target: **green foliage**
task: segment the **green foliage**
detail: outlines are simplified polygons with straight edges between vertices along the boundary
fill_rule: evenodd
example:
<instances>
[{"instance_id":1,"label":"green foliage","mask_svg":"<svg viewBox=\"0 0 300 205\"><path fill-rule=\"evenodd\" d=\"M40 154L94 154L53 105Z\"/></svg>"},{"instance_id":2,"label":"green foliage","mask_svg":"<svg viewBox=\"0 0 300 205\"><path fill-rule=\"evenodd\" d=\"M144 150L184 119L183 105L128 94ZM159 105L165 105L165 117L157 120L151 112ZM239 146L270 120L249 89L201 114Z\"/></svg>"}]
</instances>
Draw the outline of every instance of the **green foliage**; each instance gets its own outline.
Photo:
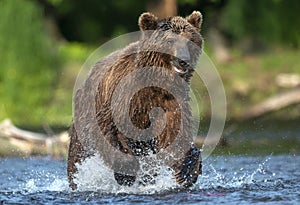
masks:
<instances>
[{"instance_id":1,"label":"green foliage","mask_svg":"<svg viewBox=\"0 0 300 205\"><path fill-rule=\"evenodd\" d=\"M0 77L0 94L1 98L0 109L0 118L11 117L15 123L42 123L45 119L46 115L45 111L50 102L55 78L57 74L55 53L55 49L51 45L43 26L43 15L40 8L32 1L26 0L0 0L0 60L1 64Z\"/></svg>"},{"instance_id":2,"label":"green foliage","mask_svg":"<svg viewBox=\"0 0 300 205\"><path fill-rule=\"evenodd\" d=\"M65 61L69 61L81 63L85 63L84 62L88 57L96 48L89 47L81 43L75 42L68 42L70 43L62 44L59 47L59 56Z\"/></svg>"},{"instance_id":3,"label":"green foliage","mask_svg":"<svg viewBox=\"0 0 300 205\"><path fill-rule=\"evenodd\" d=\"M300 23L300 15L299 11L300 7L300 1L296 0L291 0L287 1L281 0L281 3L278 9L281 30L280 34L280 38L282 42L286 42L292 46L295 47L300 47L300 31L299 27Z\"/></svg>"},{"instance_id":4,"label":"green foliage","mask_svg":"<svg viewBox=\"0 0 300 205\"><path fill-rule=\"evenodd\" d=\"M300 7L300 1L296 0L291 0L287 1L281 0L255 0L251 1L239 0L229 0L223 11L223 15L221 19L221 24L226 32L233 37L234 40L242 40L246 38L250 38L261 42L278 43L282 43L296 47L300 47L300 34L299 30L300 20L300 14L298 11Z\"/></svg>"},{"instance_id":5,"label":"green foliage","mask_svg":"<svg viewBox=\"0 0 300 205\"><path fill-rule=\"evenodd\" d=\"M99 1L95 0L76 1L70 0L0 0L0 120L7 117L12 119L16 124L37 125L47 123L66 126L71 120L73 86L77 75L82 65L88 56L97 46L113 37L124 33L138 30L137 19L142 12L147 11L147 1L135 0L124 0L120 1L104 0ZM227 40L231 40L234 52L242 50L235 43L250 39L260 42L267 42L274 45L280 43L291 47L300 47L300 41L299 24L300 26L300 0L255 0L251 1L241 0L178 0L178 14L184 16L195 10L200 10L204 15L203 36L207 37L207 31L212 27L220 28L226 34ZM229 112L233 117L247 105L258 102L278 89L272 83L277 74L283 72L292 72L299 73L299 52L289 48L278 53L258 56L252 61L239 56L234 58L235 60L227 64L219 66L229 100ZM66 41L54 44L44 27L46 18L56 23L58 30ZM47 15L42 12L41 5ZM87 46L91 43L93 47ZM255 82L250 79L257 79Z\"/></svg>"},{"instance_id":6,"label":"green foliage","mask_svg":"<svg viewBox=\"0 0 300 205\"><path fill-rule=\"evenodd\" d=\"M58 49L58 55L61 60L62 64L62 71L58 77L57 81L57 85L54 91L54 96L53 96L51 105L47 109L47 123L54 126L67 126L71 123L72 117L72 97L74 85L77 76L80 71L83 64L89 56L95 49L87 46L85 44L73 42L68 42L60 45Z\"/></svg>"},{"instance_id":7,"label":"green foliage","mask_svg":"<svg viewBox=\"0 0 300 205\"><path fill-rule=\"evenodd\" d=\"M60 18L59 24L61 29L61 31L66 38L71 41L78 41L92 43L97 43L105 41L115 35L120 35L127 32L138 30L137 21L139 16L145 9L145 1L135 0L123 0L119 1L105 0L98 1L92 0L79 1L67 0L63 0L56 8L56 11Z\"/></svg>"}]
</instances>

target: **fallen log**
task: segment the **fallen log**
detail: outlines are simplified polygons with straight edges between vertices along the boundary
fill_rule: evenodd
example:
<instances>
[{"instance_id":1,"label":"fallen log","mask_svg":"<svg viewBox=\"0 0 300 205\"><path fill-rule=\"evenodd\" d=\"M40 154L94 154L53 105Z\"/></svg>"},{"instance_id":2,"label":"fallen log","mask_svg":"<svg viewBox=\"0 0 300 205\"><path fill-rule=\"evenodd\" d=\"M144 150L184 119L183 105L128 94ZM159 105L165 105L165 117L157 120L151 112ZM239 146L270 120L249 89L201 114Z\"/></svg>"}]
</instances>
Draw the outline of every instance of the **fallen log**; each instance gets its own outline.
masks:
<instances>
[{"instance_id":1,"label":"fallen log","mask_svg":"<svg viewBox=\"0 0 300 205\"><path fill-rule=\"evenodd\" d=\"M296 87L296 88L289 90L271 97L260 103L251 107L241 114L240 119L241 120L243 121L259 117L263 115L271 112L276 111L288 106L298 104L300 103L300 87Z\"/></svg>"},{"instance_id":2,"label":"fallen log","mask_svg":"<svg viewBox=\"0 0 300 205\"><path fill-rule=\"evenodd\" d=\"M8 119L6 119L0 123L0 135L1 137L10 138L14 138L23 140L34 143L41 144L45 143L45 141L47 138L48 137L44 134L31 132L30 131L22 130L14 126L10 120Z\"/></svg>"},{"instance_id":3,"label":"fallen log","mask_svg":"<svg viewBox=\"0 0 300 205\"><path fill-rule=\"evenodd\" d=\"M12 150L12 152L17 152L21 154L28 155L34 154L41 155L50 155L55 157L62 156L66 157L68 142L69 144L69 138L67 132L63 132L57 135L53 134L54 135L47 135L42 133L38 133L20 129L15 126L9 119L6 119L0 123L0 140L1 138L3 143L0 144L1 150L8 150L3 146L11 147L15 147L13 148L17 150ZM2 155L6 155L3 152ZM10 150L7 151L10 152Z\"/></svg>"}]
</instances>

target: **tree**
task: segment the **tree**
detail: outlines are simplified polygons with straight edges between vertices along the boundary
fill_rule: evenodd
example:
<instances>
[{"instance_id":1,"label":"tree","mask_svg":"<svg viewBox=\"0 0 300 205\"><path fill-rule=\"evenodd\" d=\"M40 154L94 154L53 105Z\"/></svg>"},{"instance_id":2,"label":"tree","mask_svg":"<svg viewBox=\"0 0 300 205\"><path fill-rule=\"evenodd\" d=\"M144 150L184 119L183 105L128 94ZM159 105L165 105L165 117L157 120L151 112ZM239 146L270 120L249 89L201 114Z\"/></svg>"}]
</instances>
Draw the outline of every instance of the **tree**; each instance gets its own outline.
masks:
<instances>
[{"instance_id":1,"label":"tree","mask_svg":"<svg viewBox=\"0 0 300 205\"><path fill-rule=\"evenodd\" d=\"M164 18L177 15L177 4L176 0L150 0L147 2L147 6L148 10L160 18Z\"/></svg>"},{"instance_id":2,"label":"tree","mask_svg":"<svg viewBox=\"0 0 300 205\"><path fill-rule=\"evenodd\" d=\"M0 0L0 60L1 64L0 75L0 94L1 98L0 109L1 118L10 117L18 123L28 123L30 119L36 123L40 123L46 115L41 111L48 106L51 97L51 88L57 73L55 53L55 49L51 44L43 26L43 14L41 9L33 1L25 0L21 1L17 0Z\"/></svg>"}]
</instances>

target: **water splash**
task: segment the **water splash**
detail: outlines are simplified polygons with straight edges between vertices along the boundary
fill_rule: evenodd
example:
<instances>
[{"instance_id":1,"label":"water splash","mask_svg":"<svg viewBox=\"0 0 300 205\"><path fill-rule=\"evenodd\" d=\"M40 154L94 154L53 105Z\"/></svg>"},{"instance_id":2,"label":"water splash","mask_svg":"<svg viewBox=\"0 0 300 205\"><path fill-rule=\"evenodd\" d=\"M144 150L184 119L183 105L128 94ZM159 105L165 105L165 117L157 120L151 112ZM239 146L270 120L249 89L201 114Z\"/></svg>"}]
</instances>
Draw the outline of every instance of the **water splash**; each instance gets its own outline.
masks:
<instances>
[{"instance_id":1,"label":"water splash","mask_svg":"<svg viewBox=\"0 0 300 205\"><path fill-rule=\"evenodd\" d=\"M68 191L70 190L68 182L66 178L59 178L55 176L52 176L56 178L55 179L50 181L44 178L32 178L28 180L25 184L24 188L21 190L24 192L33 193L37 192L50 191L54 191L59 192Z\"/></svg>"},{"instance_id":2,"label":"water splash","mask_svg":"<svg viewBox=\"0 0 300 205\"><path fill-rule=\"evenodd\" d=\"M23 165L18 167L18 173L14 173L21 178L17 185L18 186L13 186L13 190L20 191L27 193L34 193L38 192L49 191L62 192L70 190L67 178L66 171L66 165L64 161L53 160L50 158L31 158L27 159L19 160L18 164L19 163Z\"/></svg>"},{"instance_id":3,"label":"water splash","mask_svg":"<svg viewBox=\"0 0 300 205\"><path fill-rule=\"evenodd\" d=\"M149 161L158 161L154 155L147 157L147 164L145 161L141 161L140 168L136 181L133 185L129 187L120 185L115 181L112 170L107 167L99 155L95 155L85 160L84 162L77 166L78 172L74 181L77 185L79 191L98 191L104 193L112 193L117 194L121 193L136 194L152 194L169 190L175 189L179 187L173 178L173 174L171 170L167 167L159 163L151 164L151 169L149 169ZM151 174L152 171L156 171L157 175L155 178L155 184L150 184L144 185L141 183L142 179L142 174Z\"/></svg>"},{"instance_id":4,"label":"water splash","mask_svg":"<svg viewBox=\"0 0 300 205\"><path fill-rule=\"evenodd\" d=\"M203 174L198 181L193 189L200 189L204 190L209 189L233 189L231 188L238 189L244 187L255 185L257 181L262 182L266 182L275 181L276 173L270 172L266 163L272 158L269 156L260 163L256 161L251 164L246 165L245 163L238 160L233 160L232 162L228 162L225 157L221 157L217 160L225 160L224 162L226 167L217 170L214 166L212 162L208 162L209 164L203 166L207 168L206 169ZM242 164L240 167L235 164ZM218 161L217 164L221 164ZM229 164L233 162L234 164Z\"/></svg>"},{"instance_id":5,"label":"water splash","mask_svg":"<svg viewBox=\"0 0 300 205\"><path fill-rule=\"evenodd\" d=\"M121 186L115 181L112 170L107 167L99 155L96 155L85 160L84 162L77 166L78 172L74 181L78 185L78 189L74 192L95 192L105 194L137 194L148 195L187 191L177 184L173 176L173 171L162 163L158 161L154 155L147 158L147 163L142 161L139 174L135 183L131 187ZM259 184L272 182L277 183L275 178L276 173L270 172L267 165L271 157L261 160L261 164L257 162L257 158L253 158L253 163L246 163L237 158L232 157L228 158L224 157L219 157L215 158L211 157L210 159L204 161L203 168L203 175L199 177L195 185L187 190L189 192L199 191L204 192L208 190L218 190L237 189L244 188L248 186L255 186L258 181ZM67 178L64 169L61 173L56 171L46 171L42 170L32 170L21 188L22 192L31 193L46 191L63 192L73 192L69 187ZM149 173L155 170L158 176L155 179L155 183L151 184L143 185L141 175ZM151 169L149 169L149 162L155 161L155 164L150 164Z\"/></svg>"},{"instance_id":6,"label":"water splash","mask_svg":"<svg viewBox=\"0 0 300 205\"><path fill-rule=\"evenodd\" d=\"M103 161L99 155L86 159L81 165L78 165L78 172L76 176L75 183L77 183L79 191L97 191L102 193L113 194L153 194L176 191L180 190L184 190L181 186L176 183L173 174L172 170L162 163L156 163L155 166L151 165L154 170L158 171L158 175L154 184L143 185L138 181L142 181L140 175L131 187L121 186L115 181L112 171L106 167ZM254 162L251 166L254 168L250 169L243 162L234 161L231 163L241 163L241 167L236 170L231 170L228 168L224 168L220 169L214 168L214 162L207 160L209 161L204 162L204 166L203 175L198 178L198 180L194 186L188 189L188 191L197 191L213 189L224 189L239 188L251 185L255 185L256 181L268 182L277 175L269 171L266 165L271 158L269 157L260 163ZM140 174L143 173L152 172L148 168L147 164L142 162ZM151 160L156 160L155 156L150 156ZM225 164L229 167L233 167L228 163Z\"/></svg>"}]
</instances>

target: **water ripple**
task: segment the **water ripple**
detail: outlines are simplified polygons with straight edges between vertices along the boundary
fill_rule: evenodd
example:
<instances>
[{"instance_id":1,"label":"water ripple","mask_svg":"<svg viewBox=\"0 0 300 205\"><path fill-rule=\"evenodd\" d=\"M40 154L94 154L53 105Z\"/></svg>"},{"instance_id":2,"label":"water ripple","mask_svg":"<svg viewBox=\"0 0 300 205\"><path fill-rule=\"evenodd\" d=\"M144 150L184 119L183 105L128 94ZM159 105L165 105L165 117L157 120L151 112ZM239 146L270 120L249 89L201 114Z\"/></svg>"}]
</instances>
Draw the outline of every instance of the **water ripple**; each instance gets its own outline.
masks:
<instances>
[{"instance_id":1,"label":"water ripple","mask_svg":"<svg viewBox=\"0 0 300 205\"><path fill-rule=\"evenodd\" d=\"M252 203L259 204L300 204L300 173L298 167L300 163L300 156L281 155L279 156L257 157L235 156L210 157L204 163L203 175L198 180L195 186L186 190L176 184L169 169L163 167L160 172L159 179L155 185L143 186L136 184L131 187L123 187L114 182L112 173L100 162L95 163L95 159L86 162L81 168L81 179L77 180L81 183L81 189L76 191L71 191L68 185L66 174L66 162L53 160L48 158L38 158L24 159L18 158L0 159L0 204L96 204L100 203L127 204L197 204L200 202L207 204L239 204L239 205ZM95 180L96 176L101 179Z\"/></svg>"}]
</instances>

